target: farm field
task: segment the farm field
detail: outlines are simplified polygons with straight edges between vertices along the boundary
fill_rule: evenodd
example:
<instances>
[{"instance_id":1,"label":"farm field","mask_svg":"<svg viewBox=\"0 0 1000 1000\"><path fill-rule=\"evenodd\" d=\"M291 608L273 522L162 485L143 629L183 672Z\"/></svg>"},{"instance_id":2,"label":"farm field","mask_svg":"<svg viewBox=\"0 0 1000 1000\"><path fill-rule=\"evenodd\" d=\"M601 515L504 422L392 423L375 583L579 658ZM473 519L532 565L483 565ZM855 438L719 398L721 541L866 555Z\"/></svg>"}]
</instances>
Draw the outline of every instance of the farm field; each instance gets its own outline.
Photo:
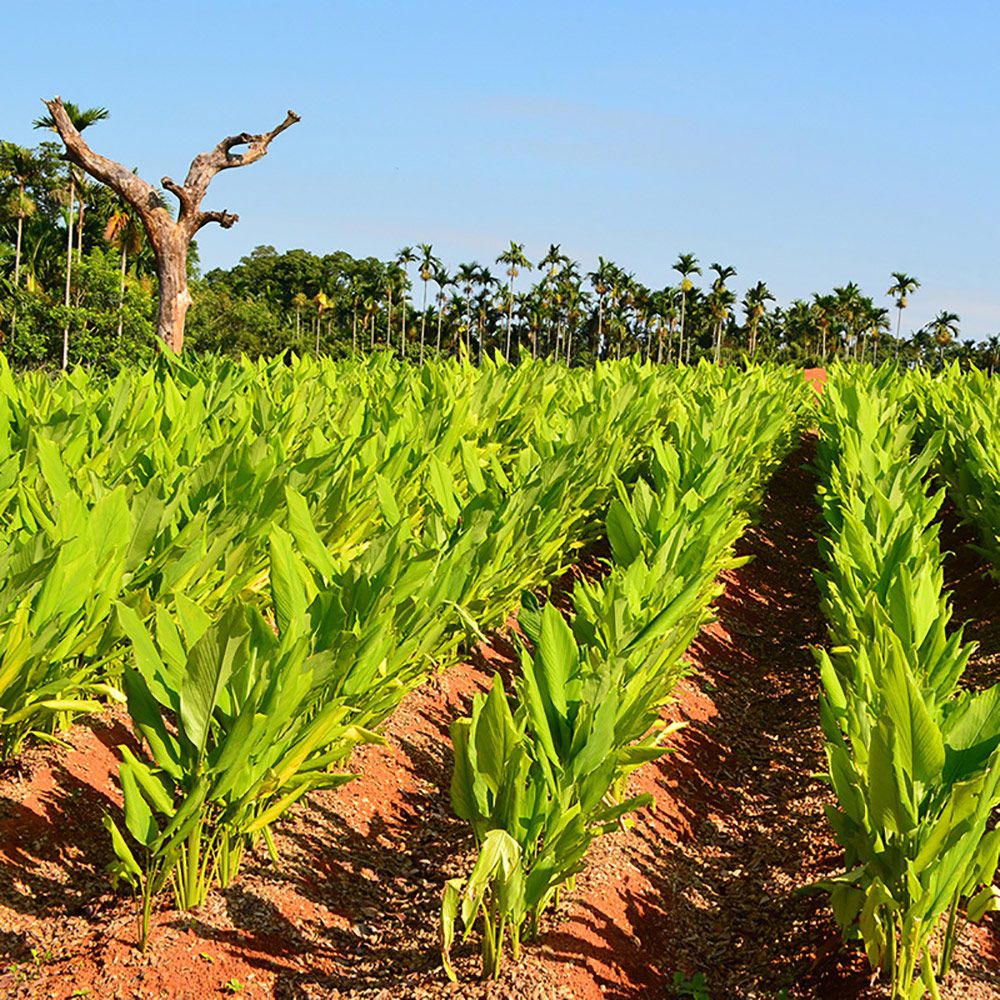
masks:
<instances>
[{"instance_id":1,"label":"farm field","mask_svg":"<svg viewBox=\"0 0 1000 1000\"><path fill-rule=\"evenodd\" d=\"M1000 844L991 817L1000 795L990 784L1000 727L993 691L1000 665L995 379L950 370L937 377L837 368L808 385L796 368L666 368L629 361L573 370L549 363L406 366L379 358L347 363L165 365L143 375L0 378L3 660L0 669L0 941L4 995L376 997L889 996L869 968L890 961L899 996L996 997L1000 943L991 890ZM929 972L951 949L944 925L962 928L939 987ZM910 859L898 880L884 866L896 856ZM868 758L896 762L884 782ZM906 726L892 692L906 689Z\"/></svg>"}]
</instances>

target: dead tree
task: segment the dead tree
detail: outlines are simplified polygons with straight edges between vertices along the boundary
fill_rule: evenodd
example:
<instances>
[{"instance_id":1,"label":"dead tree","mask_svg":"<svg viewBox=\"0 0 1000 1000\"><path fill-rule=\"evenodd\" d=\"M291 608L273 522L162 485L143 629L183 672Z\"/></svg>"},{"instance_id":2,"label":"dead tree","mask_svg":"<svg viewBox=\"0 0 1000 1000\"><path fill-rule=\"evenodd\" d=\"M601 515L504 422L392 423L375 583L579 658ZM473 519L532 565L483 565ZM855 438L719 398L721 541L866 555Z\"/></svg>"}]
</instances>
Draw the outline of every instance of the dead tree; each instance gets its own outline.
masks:
<instances>
[{"instance_id":1,"label":"dead tree","mask_svg":"<svg viewBox=\"0 0 1000 1000\"><path fill-rule=\"evenodd\" d=\"M162 187L177 197L180 204L177 220L172 219L156 188L120 164L92 151L66 113L59 96L46 103L65 146L68 159L124 198L138 213L153 249L159 283L158 338L172 351L179 354L182 349L186 314L191 301L187 280L187 254L192 237L206 224L214 222L228 230L240 217L225 211L202 211L201 202L213 177L222 170L251 164L265 156L273 139L301 118L289 109L284 121L271 131L263 134L243 133L225 138L211 150L195 156L182 187L166 176L161 181ZM242 152L234 152L234 147L248 147Z\"/></svg>"}]
</instances>

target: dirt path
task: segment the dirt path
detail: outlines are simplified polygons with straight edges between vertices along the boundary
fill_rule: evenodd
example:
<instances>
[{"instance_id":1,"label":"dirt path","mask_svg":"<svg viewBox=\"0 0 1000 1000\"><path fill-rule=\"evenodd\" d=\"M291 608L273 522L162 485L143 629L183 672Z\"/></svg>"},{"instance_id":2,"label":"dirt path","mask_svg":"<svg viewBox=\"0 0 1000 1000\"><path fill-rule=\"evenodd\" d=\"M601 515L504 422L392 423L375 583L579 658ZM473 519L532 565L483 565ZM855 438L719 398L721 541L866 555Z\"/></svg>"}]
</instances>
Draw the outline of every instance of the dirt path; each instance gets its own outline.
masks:
<instances>
[{"instance_id":1,"label":"dirt path","mask_svg":"<svg viewBox=\"0 0 1000 1000\"><path fill-rule=\"evenodd\" d=\"M342 789L317 795L278 829L279 863L250 858L235 888L215 893L195 915L160 910L149 953L136 952L131 902L109 891L101 873L110 856L99 816L118 807L112 748L126 737L120 716L110 715L72 730L73 751L32 750L22 771L0 778L0 964L0 995L16 997L198 998L231 995L294 998L619 998L676 995L671 983L703 975L711 1000L745 998L870 996L864 962L842 948L824 897L794 895L794 890L838 868L839 856L822 812L828 793L808 775L823 768L811 644L824 638L811 571L818 558L809 444L778 470L759 519L739 547L752 561L729 575L717 618L691 650L696 672L681 684L669 717L690 722L675 740L676 752L637 773L635 786L656 792L658 809L641 817L634 830L599 841L579 885L520 964L510 964L498 984L479 983L473 944L459 949L460 985L449 985L442 976L436 947L438 899L443 879L467 872L473 850L469 832L451 814L448 797L451 762L447 728L496 669L509 670L513 648L499 635L468 663L431 681L405 700L386 728L387 747L366 747L354 761L363 777ZM965 558L949 561L949 578L957 581L956 618L976 621L968 636L984 642L976 670L997 669L999 594ZM944 996L999 997L990 930L971 937Z\"/></svg>"}]
</instances>

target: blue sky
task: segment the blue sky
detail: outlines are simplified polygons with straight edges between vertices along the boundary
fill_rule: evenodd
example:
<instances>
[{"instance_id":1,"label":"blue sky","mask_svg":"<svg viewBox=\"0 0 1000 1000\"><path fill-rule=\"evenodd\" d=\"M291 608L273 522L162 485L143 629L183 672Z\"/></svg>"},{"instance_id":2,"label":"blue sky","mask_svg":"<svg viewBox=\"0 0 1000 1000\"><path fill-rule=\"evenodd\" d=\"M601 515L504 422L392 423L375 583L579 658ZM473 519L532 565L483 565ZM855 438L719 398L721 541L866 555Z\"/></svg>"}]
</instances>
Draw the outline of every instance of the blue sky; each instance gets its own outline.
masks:
<instances>
[{"instance_id":1,"label":"blue sky","mask_svg":"<svg viewBox=\"0 0 1000 1000\"><path fill-rule=\"evenodd\" d=\"M0 136L29 144L42 138L29 124L42 110L39 99L57 93L84 106L105 105L112 117L87 133L94 147L157 181L164 173L183 176L192 156L231 132L267 130L292 107L304 120L276 140L266 161L216 178L205 204L241 214L235 229L204 229L199 240L204 267L229 266L258 243L388 257L404 244L429 241L445 262L490 261L513 238L536 260L555 241L588 271L601 253L655 287L674 279L669 267L680 250L738 268L737 291L763 278L783 302L854 280L881 302L892 270L905 270L922 280L903 322L916 327L945 307L961 314L963 338L1000 332L1000 59L1000 6L986 3L800 2L465 3L287 2L63 3L4 5L5 63Z\"/></svg>"}]
</instances>

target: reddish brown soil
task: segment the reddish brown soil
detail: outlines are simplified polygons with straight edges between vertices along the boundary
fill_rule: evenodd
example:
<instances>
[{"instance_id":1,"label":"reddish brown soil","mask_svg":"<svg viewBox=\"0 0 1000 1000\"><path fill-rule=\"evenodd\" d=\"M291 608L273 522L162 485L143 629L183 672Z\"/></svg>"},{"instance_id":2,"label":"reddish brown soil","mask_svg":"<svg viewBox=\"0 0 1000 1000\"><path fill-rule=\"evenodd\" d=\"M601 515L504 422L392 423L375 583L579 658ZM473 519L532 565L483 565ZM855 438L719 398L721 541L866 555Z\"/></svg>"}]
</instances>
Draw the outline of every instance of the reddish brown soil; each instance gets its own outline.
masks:
<instances>
[{"instance_id":1,"label":"reddish brown soil","mask_svg":"<svg viewBox=\"0 0 1000 1000\"><path fill-rule=\"evenodd\" d=\"M827 379L827 370L824 368L803 369L803 375L806 380L815 390L820 395Z\"/></svg>"},{"instance_id":2,"label":"reddish brown soil","mask_svg":"<svg viewBox=\"0 0 1000 1000\"><path fill-rule=\"evenodd\" d=\"M813 486L801 451L777 474L759 521L740 546L754 561L728 575L716 622L704 630L691 653L696 671L681 683L668 717L690 723L672 739L675 752L635 775L635 788L656 792L658 808L641 816L633 829L599 841L580 882L519 964L509 963L499 983L480 983L473 943L458 948L459 985L444 980L436 948L437 909L442 880L469 871L471 836L449 809L450 746L446 730L496 669L509 671L514 649L503 635L477 650L469 663L435 678L405 700L386 727L387 747L364 747L352 763L364 776L342 789L316 795L279 826L280 863L251 857L234 888L216 893L194 915L159 909L148 954L136 951L132 901L110 891L101 871L111 857L99 816L119 809L113 747L129 738L121 715L112 713L70 730L71 750L35 749L0 779L0 975L0 995L14 997L285 997L619 998L675 995L673 977L704 973L712 999L760 997L872 997L861 956L843 948L823 897L795 895L793 891L838 868L838 853L821 814L828 793L808 775L823 768L810 644L823 638L810 566L816 563ZM972 618L984 651L973 667L985 670L996 660L998 592L964 556L949 563L958 619ZM1000 997L993 932L989 927L968 937L943 996L953 998Z\"/></svg>"}]
</instances>

